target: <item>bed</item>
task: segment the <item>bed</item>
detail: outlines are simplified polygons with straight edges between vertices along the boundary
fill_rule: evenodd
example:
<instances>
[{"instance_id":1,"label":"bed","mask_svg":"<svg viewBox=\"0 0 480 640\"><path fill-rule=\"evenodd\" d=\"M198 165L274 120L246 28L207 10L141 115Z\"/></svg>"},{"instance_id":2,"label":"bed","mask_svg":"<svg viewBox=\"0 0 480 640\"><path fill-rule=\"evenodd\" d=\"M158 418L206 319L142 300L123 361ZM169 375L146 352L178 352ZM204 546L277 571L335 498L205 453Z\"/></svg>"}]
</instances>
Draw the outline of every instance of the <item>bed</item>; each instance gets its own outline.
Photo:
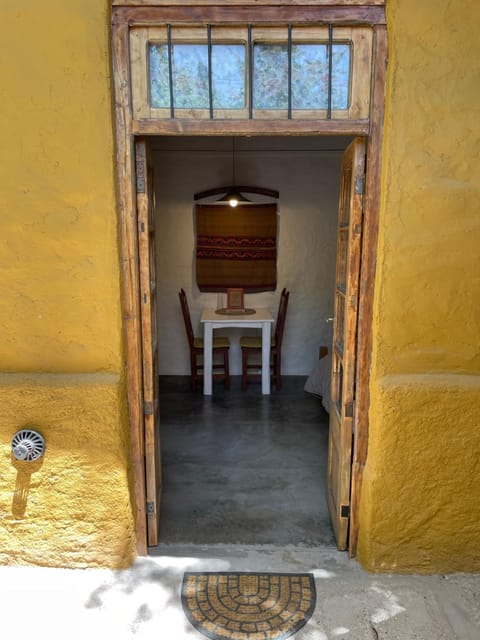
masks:
<instances>
[{"instance_id":1,"label":"bed","mask_svg":"<svg viewBox=\"0 0 480 640\"><path fill-rule=\"evenodd\" d=\"M305 391L321 398L322 405L327 412L329 412L331 368L331 356L328 352L328 347L320 347L319 358L314 368L307 379L304 388Z\"/></svg>"}]
</instances>

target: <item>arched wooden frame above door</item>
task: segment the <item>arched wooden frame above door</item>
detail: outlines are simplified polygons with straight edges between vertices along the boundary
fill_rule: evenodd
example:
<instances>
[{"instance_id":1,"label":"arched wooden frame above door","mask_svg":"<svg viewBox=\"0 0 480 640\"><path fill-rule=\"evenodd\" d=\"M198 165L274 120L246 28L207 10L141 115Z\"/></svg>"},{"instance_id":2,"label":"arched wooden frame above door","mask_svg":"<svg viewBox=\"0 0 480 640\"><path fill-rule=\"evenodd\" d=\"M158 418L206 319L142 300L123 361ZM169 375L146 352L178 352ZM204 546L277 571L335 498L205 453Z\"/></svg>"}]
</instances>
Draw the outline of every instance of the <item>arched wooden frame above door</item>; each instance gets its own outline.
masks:
<instances>
[{"instance_id":1,"label":"arched wooden frame above door","mask_svg":"<svg viewBox=\"0 0 480 640\"><path fill-rule=\"evenodd\" d=\"M294 2L282 0L273 5L270 0L232 0L227 5L209 0L169 0L168 5L154 0L114 0L112 10L112 54L117 154L116 153L123 304L123 319L125 331L127 392L128 399L134 498L136 509L137 552L143 556L147 549L144 414L138 248L136 173L134 151L135 136L172 135L341 135L365 136L367 155L364 189L364 220L360 272L360 290L357 333L356 394L354 413L349 553L355 555L358 532L358 511L363 469L366 461L368 438L369 376L372 338L371 331L380 195L380 170L387 55L387 39L384 0L300 0ZM370 78L370 109L368 119L360 121L325 119L271 119L217 120L135 118L132 106L129 33L133 27L163 26L172 23L189 25L260 23L264 25L293 24L299 25L313 23L339 26L369 26L372 30L372 62Z\"/></svg>"}]
</instances>

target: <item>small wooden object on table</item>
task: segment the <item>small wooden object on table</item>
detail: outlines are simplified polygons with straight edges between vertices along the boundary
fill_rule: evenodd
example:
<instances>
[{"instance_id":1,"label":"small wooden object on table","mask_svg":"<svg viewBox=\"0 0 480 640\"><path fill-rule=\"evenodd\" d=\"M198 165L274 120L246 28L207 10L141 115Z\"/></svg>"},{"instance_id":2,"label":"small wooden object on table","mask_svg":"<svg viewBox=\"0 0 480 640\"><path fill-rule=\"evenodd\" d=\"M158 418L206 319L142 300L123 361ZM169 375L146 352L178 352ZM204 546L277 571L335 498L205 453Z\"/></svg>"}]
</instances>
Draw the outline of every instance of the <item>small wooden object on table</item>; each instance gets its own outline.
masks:
<instances>
[{"instance_id":1,"label":"small wooden object on table","mask_svg":"<svg viewBox=\"0 0 480 640\"><path fill-rule=\"evenodd\" d=\"M216 312L223 315L251 315L255 314L255 309L248 309L244 307L244 288L227 288L227 305L225 308L217 309Z\"/></svg>"},{"instance_id":2,"label":"small wooden object on table","mask_svg":"<svg viewBox=\"0 0 480 640\"><path fill-rule=\"evenodd\" d=\"M244 288L227 288L227 309L233 313L238 313L244 310Z\"/></svg>"}]
</instances>

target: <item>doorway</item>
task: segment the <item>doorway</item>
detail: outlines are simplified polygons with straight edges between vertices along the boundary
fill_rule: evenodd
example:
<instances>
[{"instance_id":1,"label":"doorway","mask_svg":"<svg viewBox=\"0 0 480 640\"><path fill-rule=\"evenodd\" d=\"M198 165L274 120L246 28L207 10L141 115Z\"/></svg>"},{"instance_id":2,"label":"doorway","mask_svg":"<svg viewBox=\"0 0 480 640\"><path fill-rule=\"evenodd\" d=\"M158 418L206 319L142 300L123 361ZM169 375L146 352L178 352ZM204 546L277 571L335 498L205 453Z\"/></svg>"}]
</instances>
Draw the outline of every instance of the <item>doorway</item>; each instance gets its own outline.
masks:
<instances>
[{"instance_id":1,"label":"doorway","mask_svg":"<svg viewBox=\"0 0 480 640\"><path fill-rule=\"evenodd\" d=\"M373 58L363 79L360 72L357 87L369 87L369 117L353 120L332 118L329 111L325 119L251 119L224 121L212 119L177 119L172 112L170 118L148 118L138 110L132 111L131 94L132 81L129 64L129 35L139 18L141 24L154 20L163 24L170 22L173 17L159 9L142 17L141 8L115 7L112 20L112 35L117 153L118 198L122 285L122 305L126 350L126 382L130 431L132 475L132 501L136 509L137 553L144 555L147 549L147 523L159 519L155 500L149 499L149 487L156 478L148 470L149 463L155 462L155 430L150 428L152 409L151 401L145 398L143 381L145 374L142 347L141 313L142 301L148 290L139 293L138 233L136 211L146 204L144 194L145 163L135 157L135 136L170 135L247 135L346 135L367 136L367 161L364 179L364 222L362 240L359 288L360 292L356 336L355 402L349 404L348 411L353 414L353 451L347 466L351 469L350 507L341 504L341 515L349 520L349 554L355 554L358 531L358 510L362 476L367 454L368 435L369 379L372 339L371 334L380 190L381 150L387 52L387 37L383 7L354 8L347 5L331 13L328 7L311 8L318 22L325 22L326 12L331 23L366 24L372 27ZM288 8L283 18L290 23L306 20L303 10L300 18L295 8ZM218 11L205 8L204 19L216 22L220 17ZM175 11L175 21L191 21L191 12ZM221 16L222 21L238 20L235 11ZM267 21L275 21L278 17L268 14ZM255 15L260 19L261 9Z\"/></svg>"},{"instance_id":2,"label":"doorway","mask_svg":"<svg viewBox=\"0 0 480 640\"><path fill-rule=\"evenodd\" d=\"M355 382L359 375L356 366L357 342L357 327L361 325L362 317L358 310L362 305L362 297L359 292L361 244L366 176L365 142L357 136L342 156L336 245L335 310L334 314L335 340L332 349L332 406L335 420L330 420L330 429L328 463L328 505L339 549L348 548L350 521L350 496L355 494L352 488L352 457L355 461L355 404ZM145 138L139 138L135 145L135 153L137 180L138 248L140 283L143 389L145 429L145 464L149 546L158 545L161 484L160 461L160 424L156 394L159 341L153 340L151 328L158 324L155 303L158 297L157 284L155 277L156 254L154 248L156 210L154 205L156 188L153 177L155 169L151 150ZM293 226L297 233L303 227L299 211L304 200L297 196L292 202L296 214ZM285 184L292 185L294 175L303 176L297 159L293 166L290 161ZM193 243L186 265L192 276L189 290L193 291ZM304 299L318 303L318 284ZM290 277L303 251L295 254L295 259L288 269ZM180 176L183 190L189 174L183 167ZM176 240L182 246L185 242L186 234L176 233ZM323 172L317 171L310 180L315 186ZM304 266L300 271L301 278L306 281L309 269ZM167 170L172 163L167 161L164 168L168 181L172 179ZM173 309L164 299L159 309ZM173 274L168 265L158 271ZM308 239L314 237L308 225L306 233ZM184 282L176 282L177 291L183 288ZM315 201L315 210L322 197L318 195ZM187 207L192 197L188 194L185 200ZM308 193L308 188L303 184L302 194ZM171 353L171 339L167 337L167 343ZM195 154L187 150L186 159ZM305 238L301 244L303 250L307 244ZM172 265L179 261L175 253ZM328 183L338 184L338 179ZM219 307L211 303L211 308ZM174 233L168 242L173 241ZM332 281L327 277L324 282Z\"/></svg>"},{"instance_id":3,"label":"doorway","mask_svg":"<svg viewBox=\"0 0 480 640\"><path fill-rule=\"evenodd\" d=\"M186 288L196 336L200 333L199 316L203 307L218 307L218 294L200 293L195 283L193 193L231 182L232 158L232 137L187 137L153 137L149 142L155 176L157 274L159 343L160 403L163 479L159 542L229 542L289 544L333 544L333 537L326 504L328 418L319 399L304 393L305 380L318 361L319 346L326 345L331 354L338 204L342 154L352 138L346 136L320 137L268 136L236 139L236 174L239 181L279 190L278 217L278 266L277 291L248 295L248 306L277 309L279 290L285 285L291 294L282 358L283 388L265 399L256 383L250 384L247 394L240 391L240 352L238 344L241 330L230 329L232 392L224 392L221 382L215 384L213 401L203 398L200 388L192 397L188 379L188 349L178 301L178 289Z\"/></svg>"}]
</instances>

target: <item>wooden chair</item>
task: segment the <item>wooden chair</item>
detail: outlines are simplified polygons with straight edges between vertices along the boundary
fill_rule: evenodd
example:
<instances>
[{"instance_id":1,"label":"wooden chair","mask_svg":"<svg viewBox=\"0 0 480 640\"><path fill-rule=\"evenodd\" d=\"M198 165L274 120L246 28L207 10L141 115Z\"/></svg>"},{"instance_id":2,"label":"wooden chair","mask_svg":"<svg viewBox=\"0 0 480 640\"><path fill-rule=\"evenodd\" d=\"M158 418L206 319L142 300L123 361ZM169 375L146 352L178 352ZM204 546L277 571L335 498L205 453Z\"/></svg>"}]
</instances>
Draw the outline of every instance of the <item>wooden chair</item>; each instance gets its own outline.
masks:
<instances>
[{"instance_id":1,"label":"wooden chair","mask_svg":"<svg viewBox=\"0 0 480 640\"><path fill-rule=\"evenodd\" d=\"M277 390L281 389L281 351L289 297L290 293L284 288L281 293L274 335L272 336L270 353L271 357L271 368L275 384ZM261 336L255 336L251 337L243 336L240 340L240 345L242 349L242 386L243 390L247 389L248 378L257 378L261 377L259 370L262 366L257 362L249 362L249 357L255 355L257 361L262 351L262 341Z\"/></svg>"},{"instance_id":2,"label":"wooden chair","mask_svg":"<svg viewBox=\"0 0 480 640\"><path fill-rule=\"evenodd\" d=\"M182 288L179 293L179 297L183 315L190 353L191 381L192 390L196 390L196 384L198 380L203 380L203 361L199 361L199 357L203 359L204 347L203 338L195 338L192 326L190 314L185 291ZM221 377L225 379L225 388L229 389L230 384L229 375L229 339L226 337L213 337L213 360L218 353L224 357L222 363L212 365L214 377ZM220 369L224 371L220 373L214 373Z\"/></svg>"}]
</instances>

